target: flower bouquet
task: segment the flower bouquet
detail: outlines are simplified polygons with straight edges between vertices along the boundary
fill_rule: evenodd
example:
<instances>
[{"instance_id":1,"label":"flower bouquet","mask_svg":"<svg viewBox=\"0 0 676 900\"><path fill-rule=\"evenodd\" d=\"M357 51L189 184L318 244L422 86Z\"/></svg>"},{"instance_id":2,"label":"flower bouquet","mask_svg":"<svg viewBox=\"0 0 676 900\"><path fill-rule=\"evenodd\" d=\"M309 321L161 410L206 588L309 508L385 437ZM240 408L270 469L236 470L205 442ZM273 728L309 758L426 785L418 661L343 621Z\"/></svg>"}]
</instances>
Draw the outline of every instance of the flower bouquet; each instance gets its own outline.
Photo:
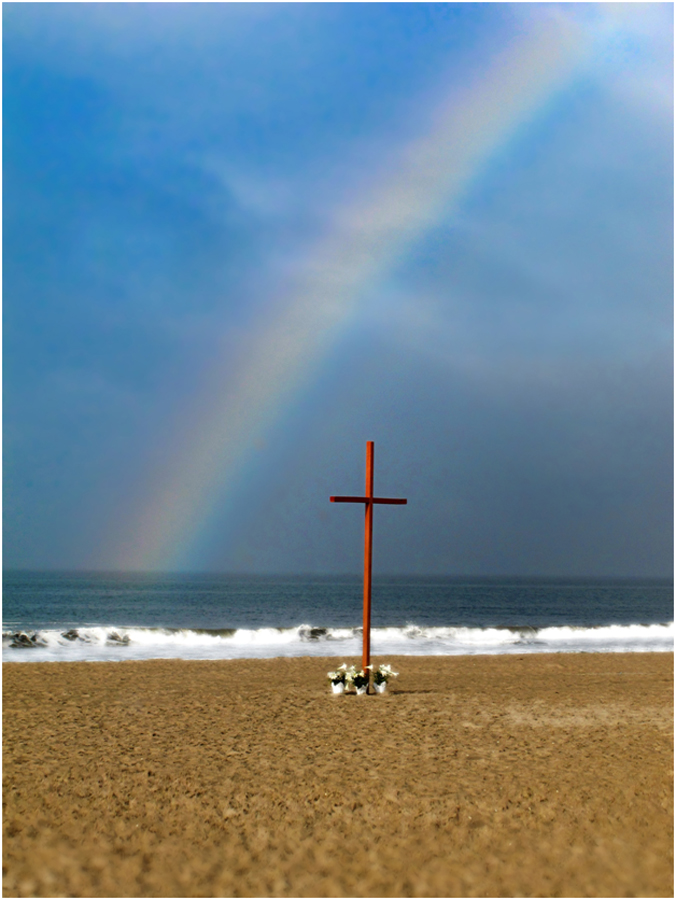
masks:
<instances>
[{"instance_id":1,"label":"flower bouquet","mask_svg":"<svg viewBox=\"0 0 676 900\"><path fill-rule=\"evenodd\" d=\"M394 672L389 664L382 664L373 672L373 680L375 689L377 693L385 693L388 681L393 677L397 677L398 673Z\"/></svg>"},{"instance_id":2,"label":"flower bouquet","mask_svg":"<svg viewBox=\"0 0 676 900\"><path fill-rule=\"evenodd\" d=\"M354 665L346 670L346 680L348 684L354 686L357 694L364 694L366 693L369 681L369 673L365 669L357 670Z\"/></svg>"},{"instance_id":3,"label":"flower bouquet","mask_svg":"<svg viewBox=\"0 0 676 900\"><path fill-rule=\"evenodd\" d=\"M330 681L333 694L341 694L345 691L346 683L347 667L345 663L336 670L328 673L328 677Z\"/></svg>"}]
</instances>

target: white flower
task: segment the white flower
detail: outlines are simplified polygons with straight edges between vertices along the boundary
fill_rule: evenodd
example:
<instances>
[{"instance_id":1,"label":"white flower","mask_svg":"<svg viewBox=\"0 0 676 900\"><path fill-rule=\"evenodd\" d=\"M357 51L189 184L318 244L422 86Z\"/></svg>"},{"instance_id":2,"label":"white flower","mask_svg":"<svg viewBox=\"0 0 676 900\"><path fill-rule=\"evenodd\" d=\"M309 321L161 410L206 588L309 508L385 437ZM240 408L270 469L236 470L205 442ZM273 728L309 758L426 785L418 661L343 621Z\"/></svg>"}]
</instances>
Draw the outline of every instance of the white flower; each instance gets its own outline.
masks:
<instances>
[{"instance_id":1,"label":"white flower","mask_svg":"<svg viewBox=\"0 0 676 900\"><path fill-rule=\"evenodd\" d=\"M381 664L376 671L374 677L377 684L388 681L392 677L397 677L398 673L393 670L389 664Z\"/></svg>"},{"instance_id":2,"label":"white flower","mask_svg":"<svg viewBox=\"0 0 676 900\"><path fill-rule=\"evenodd\" d=\"M356 667L353 665L348 668L346 665L345 672L345 678L347 682L351 684L353 680L357 673L356 671Z\"/></svg>"},{"instance_id":3,"label":"white flower","mask_svg":"<svg viewBox=\"0 0 676 900\"><path fill-rule=\"evenodd\" d=\"M345 673L339 669L338 670L327 673L327 676L333 683L342 682L345 680Z\"/></svg>"}]
</instances>

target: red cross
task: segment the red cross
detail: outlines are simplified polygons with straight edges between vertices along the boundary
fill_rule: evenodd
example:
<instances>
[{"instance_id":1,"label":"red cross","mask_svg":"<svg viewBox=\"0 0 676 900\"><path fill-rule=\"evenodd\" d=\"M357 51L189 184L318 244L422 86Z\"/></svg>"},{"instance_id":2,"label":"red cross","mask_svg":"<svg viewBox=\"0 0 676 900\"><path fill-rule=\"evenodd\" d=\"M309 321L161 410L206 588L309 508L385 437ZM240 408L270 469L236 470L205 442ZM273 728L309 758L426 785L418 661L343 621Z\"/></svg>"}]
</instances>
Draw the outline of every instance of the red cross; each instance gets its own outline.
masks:
<instances>
[{"instance_id":1,"label":"red cross","mask_svg":"<svg viewBox=\"0 0 676 900\"><path fill-rule=\"evenodd\" d=\"M363 646L362 667L369 674L370 656L371 597L372 551L373 517L373 504L395 504L400 505L407 504L407 499L378 498L373 496L374 474L374 442L369 440L366 444L366 471L365 496L330 496L330 502L365 503L365 538L364 561L364 599L363 622Z\"/></svg>"}]
</instances>

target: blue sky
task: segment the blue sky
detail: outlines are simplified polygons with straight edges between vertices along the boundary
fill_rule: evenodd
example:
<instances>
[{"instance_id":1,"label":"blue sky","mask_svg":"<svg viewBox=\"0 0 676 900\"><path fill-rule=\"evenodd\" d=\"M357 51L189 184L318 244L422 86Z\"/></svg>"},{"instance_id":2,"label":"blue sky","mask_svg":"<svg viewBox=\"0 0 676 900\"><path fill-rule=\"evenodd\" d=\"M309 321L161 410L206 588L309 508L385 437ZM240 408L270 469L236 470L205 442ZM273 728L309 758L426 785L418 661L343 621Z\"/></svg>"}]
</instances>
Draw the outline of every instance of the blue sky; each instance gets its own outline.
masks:
<instances>
[{"instance_id":1,"label":"blue sky","mask_svg":"<svg viewBox=\"0 0 676 900\"><path fill-rule=\"evenodd\" d=\"M103 569L142 567L274 572L359 572L361 517L354 508L330 506L327 495L362 490L365 440L376 440L376 491L409 497L408 507L377 510L375 570L450 574L667 575L672 570L673 25L671 4L38 4L3 4L4 212L4 566ZM341 273L358 271L359 241L335 241L350 229L367 238L377 232L378 212L399 189L395 234L366 277L354 277L348 305L320 339L289 337L292 350L279 379L254 362L286 339L276 331L311 272L320 286L334 277L326 260L341 259ZM406 169L431 145L440 201L427 201L411 226ZM240 455L210 456L193 482L188 471L210 433L225 434ZM255 380L259 407L243 425L233 412L240 386ZM500 78L518 70L510 114L498 126ZM171 502L183 470L195 488L190 514ZM172 519L176 526L138 556L153 518ZM452 185L444 167L463 157L464 167ZM475 121L485 108L490 132ZM463 150L475 130L476 151Z\"/></svg>"}]
</instances>

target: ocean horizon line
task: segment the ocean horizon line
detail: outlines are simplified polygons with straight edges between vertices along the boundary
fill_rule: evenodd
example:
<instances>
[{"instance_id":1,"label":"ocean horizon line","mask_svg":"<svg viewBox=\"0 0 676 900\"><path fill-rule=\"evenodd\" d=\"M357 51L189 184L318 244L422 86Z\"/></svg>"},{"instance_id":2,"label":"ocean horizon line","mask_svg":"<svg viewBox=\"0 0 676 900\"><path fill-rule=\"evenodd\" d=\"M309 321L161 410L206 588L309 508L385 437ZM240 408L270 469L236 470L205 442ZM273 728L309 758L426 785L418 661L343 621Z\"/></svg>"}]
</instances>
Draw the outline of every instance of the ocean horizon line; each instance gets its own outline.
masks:
<instances>
[{"instance_id":1,"label":"ocean horizon line","mask_svg":"<svg viewBox=\"0 0 676 900\"><path fill-rule=\"evenodd\" d=\"M290 578L363 580L363 572L313 572L309 571L283 572L254 572L231 570L129 570L118 569L42 567L38 568L16 567L3 567L3 576L20 575L41 575L127 577L186 577L262 579L283 579ZM577 574L491 574L420 572L381 572L373 573L373 581L385 579L442 579L451 581L477 583L484 582L556 582L573 583L596 582L645 582L674 583L674 573L669 575Z\"/></svg>"}]
</instances>

